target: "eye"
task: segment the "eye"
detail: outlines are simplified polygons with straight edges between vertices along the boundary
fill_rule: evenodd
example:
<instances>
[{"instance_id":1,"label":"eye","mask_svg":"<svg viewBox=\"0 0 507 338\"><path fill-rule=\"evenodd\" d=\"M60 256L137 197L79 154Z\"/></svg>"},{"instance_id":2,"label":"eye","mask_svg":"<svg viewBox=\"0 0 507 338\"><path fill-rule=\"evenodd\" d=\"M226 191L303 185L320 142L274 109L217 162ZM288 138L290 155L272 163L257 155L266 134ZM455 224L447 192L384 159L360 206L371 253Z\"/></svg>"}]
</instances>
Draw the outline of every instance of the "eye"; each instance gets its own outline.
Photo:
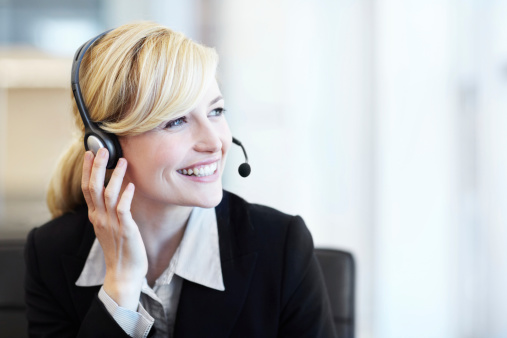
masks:
<instances>
[{"instance_id":1,"label":"eye","mask_svg":"<svg viewBox=\"0 0 507 338\"><path fill-rule=\"evenodd\" d=\"M186 123L186 117L181 117L176 119L175 119L168 122L164 125L164 129L169 129L181 126L182 125L185 123Z\"/></svg>"},{"instance_id":2,"label":"eye","mask_svg":"<svg viewBox=\"0 0 507 338\"><path fill-rule=\"evenodd\" d=\"M227 111L223 108L217 108L213 110L209 113L208 117L209 116L220 116L222 115Z\"/></svg>"}]
</instances>

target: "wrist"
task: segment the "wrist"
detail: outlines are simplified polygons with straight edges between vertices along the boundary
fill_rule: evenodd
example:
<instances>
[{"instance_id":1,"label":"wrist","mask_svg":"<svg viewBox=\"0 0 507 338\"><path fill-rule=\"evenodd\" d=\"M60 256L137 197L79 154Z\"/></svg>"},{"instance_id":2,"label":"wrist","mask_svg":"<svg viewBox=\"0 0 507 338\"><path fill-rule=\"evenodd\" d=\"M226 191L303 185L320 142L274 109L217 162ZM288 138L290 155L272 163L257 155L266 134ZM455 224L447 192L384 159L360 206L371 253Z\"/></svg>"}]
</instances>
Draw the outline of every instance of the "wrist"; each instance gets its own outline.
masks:
<instances>
[{"instance_id":1,"label":"wrist","mask_svg":"<svg viewBox=\"0 0 507 338\"><path fill-rule=\"evenodd\" d=\"M138 307L143 281L133 280L122 280L106 274L106 276L103 287L104 290L110 298L114 300L120 307L128 309L136 312Z\"/></svg>"}]
</instances>

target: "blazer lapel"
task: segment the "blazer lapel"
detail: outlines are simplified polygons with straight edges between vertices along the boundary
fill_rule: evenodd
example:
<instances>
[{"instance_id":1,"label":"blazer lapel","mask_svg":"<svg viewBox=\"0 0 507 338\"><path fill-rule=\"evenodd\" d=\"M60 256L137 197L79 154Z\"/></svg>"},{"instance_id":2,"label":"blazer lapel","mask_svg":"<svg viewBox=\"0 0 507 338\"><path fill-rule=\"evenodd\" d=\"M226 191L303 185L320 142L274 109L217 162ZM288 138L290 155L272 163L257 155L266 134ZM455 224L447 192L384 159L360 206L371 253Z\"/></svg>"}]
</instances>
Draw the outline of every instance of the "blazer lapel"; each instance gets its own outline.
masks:
<instances>
[{"instance_id":1,"label":"blazer lapel","mask_svg":"<svg viewBox=\"0 0 507 338\"><path fill-rule=\"evenodd\" d=\"M222 265L222 269L225 287L225 291L219 291L185 280L182 289L176 317L175 330L175 337L222 337L229 336L229 332L233 327L240 312L249 289L251 279L257 256L256 252L252 254L238 258L232 261L226 262Z\"/></svg>"},{"instance_id":2,"label":"blazer lapel","mask_svg":"<svg viewBox=\"0 0 507 338\"><path fill-rule=\"evenodd\" d=\"M185 280L182 287L176 318L174 336L179 337L224 337L229 335L240 313L249 290L257 259L257 252L244 253L240 250L242 246L237 242L244 239L246 233L237 233L238 228L250 229L247 219L242 218L239 213L230 214L230 211L235 210L234 206L229 206L228 194L224 191L224 198L216 209L219 234L221 262L225 291L219 291Z\"/></svg>"}]
</instances>

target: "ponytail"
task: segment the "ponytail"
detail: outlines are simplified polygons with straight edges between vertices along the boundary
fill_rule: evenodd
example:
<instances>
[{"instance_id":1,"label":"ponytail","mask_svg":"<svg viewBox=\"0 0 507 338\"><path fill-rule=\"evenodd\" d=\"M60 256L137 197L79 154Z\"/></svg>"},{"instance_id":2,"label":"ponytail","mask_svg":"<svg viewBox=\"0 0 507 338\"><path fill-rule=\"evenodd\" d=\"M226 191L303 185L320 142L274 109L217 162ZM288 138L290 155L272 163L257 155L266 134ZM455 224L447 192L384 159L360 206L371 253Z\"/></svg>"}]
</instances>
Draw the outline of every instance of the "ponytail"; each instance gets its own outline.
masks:
<instances>
[{"instance_id":1,"label":"ponytail","mask_svg":"<svg viewBox=\"0 0 507 338\"><path fill-rule=\"evenodd\" d=\"M62 155L50 182L47 197L47 203L53 219L67 212L73 211L80 205L85 203L84 197L81 188L82 164L85 151L82 139L75 139L66 151Z\"/></svg>"}]
</instances>

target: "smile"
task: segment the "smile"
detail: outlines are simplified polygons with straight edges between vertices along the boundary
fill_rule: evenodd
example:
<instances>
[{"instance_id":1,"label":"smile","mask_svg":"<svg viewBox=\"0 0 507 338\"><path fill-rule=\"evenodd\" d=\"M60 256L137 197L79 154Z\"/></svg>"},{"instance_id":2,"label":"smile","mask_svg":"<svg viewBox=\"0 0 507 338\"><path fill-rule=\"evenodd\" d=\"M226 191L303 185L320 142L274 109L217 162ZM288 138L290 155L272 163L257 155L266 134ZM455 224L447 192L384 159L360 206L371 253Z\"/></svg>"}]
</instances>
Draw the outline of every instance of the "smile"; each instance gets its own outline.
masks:
<instances>
[{"instance_id":1,"label":"smile","mask_svg":"<svg viewBox=\"0 0 507 338\"><path fill-rule=\"evenodd\" d=\"M178 173L189 176L193 176L202 177L209 176L213 175L216 171L217 170L218 162L214 162L214 163L208 165L198 166L194 168L190 168L177 170Z\"/></svg>"}]
</instances>

